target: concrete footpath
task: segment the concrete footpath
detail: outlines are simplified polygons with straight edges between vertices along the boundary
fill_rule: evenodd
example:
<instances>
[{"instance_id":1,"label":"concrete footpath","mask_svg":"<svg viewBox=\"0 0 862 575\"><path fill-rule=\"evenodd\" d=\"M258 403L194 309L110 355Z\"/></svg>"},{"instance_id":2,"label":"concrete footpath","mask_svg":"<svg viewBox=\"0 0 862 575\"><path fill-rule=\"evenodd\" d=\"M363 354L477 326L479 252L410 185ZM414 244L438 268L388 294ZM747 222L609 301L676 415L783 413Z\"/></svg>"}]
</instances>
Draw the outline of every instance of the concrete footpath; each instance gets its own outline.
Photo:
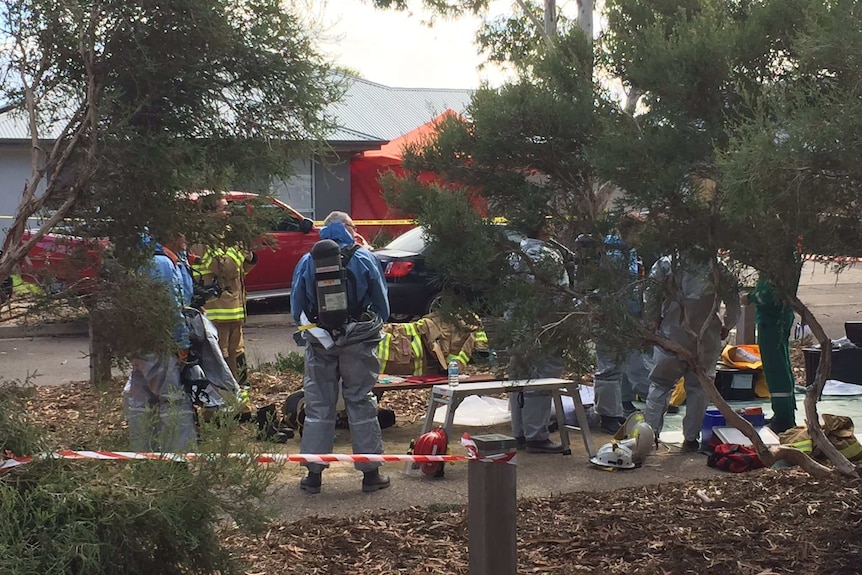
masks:
<instances>
[{"instance_id":1,"label":"concrete footpath","mask_svg":"<svg viewBox=\"0 0 862 575\"><path fill-rule=\"evenodd\" d=\"M446 465L444 478L438 479L422 474L406 473L403 464L386 464L381 470L393 480L390 488L371 494L362 493L360 489L361 474L348 464L333 464L323 475L323 488L321 494L309 495L299 490L298 483L302 473L298 465L288 464L273 499L273 513L282 520L291 521L310 516L330 517L356 516L371 512L431 506L466 505L468 501L468 465L465 461ZM676 447L661 445L656 455L650 456L642 467L630 470L607 471L590 464L578 432L570 432L573 454L568 456L517 452L517 497L546 497L567 493L605 491L616 489L634 489L645 485L667 483L719 476L724 473L707 467L705 455L679 452ZM450 448L454 454L464 453L459 437L464 431L474 435L486 433L512 434L507 424L488 428L456 427L450 440ZM398 435L411 434L418 436L421 432L421 421L397 430ZM594 431L593 438L597 448L610 440L610 436ZM350 453L350 445L337 442L335 452ZM297 452L298 442L291 441L286 446L288 452ZM384 444L393 430L383 430Z\"/></svg>"},{"instance_id":2,"label":"concrete footpath","mask_svg":"<svg viewBox=\"0 0 862 575\"><path fill-rule=\"evenodd\" d=\"M0 327L0 380L25 380L29 375L36 374L35 384L44 385L58 385L71 381L89 380L89 344L86 321L70 323L41 326L35 329L16 327ZM285 355L299 349L293 340L294 325L292 317L286 313L250 315L245 330L246 352L249 363L254 366L274 361L279 354Z\"/></svg>"}]
</instances>

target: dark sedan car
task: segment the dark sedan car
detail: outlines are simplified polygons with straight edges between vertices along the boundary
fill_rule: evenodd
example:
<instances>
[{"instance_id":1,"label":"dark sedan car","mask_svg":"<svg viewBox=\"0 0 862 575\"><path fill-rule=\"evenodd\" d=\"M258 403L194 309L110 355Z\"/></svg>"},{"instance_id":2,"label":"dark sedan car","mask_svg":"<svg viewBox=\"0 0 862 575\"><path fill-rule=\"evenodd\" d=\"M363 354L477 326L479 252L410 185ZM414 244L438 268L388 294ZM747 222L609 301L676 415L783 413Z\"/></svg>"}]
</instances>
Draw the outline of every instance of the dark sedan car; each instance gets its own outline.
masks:
<instances>
[{"instance_id":1,"label":"dark sedan car","mask_svg":"<svg viewBox=\"0 0 862 575\"><path fill-rule=\"evenodd\" d=\"M380 262L387 280L392 321L401 321L426 314L433 306L440 293L433 271L426 268L426 257L428 250L422 227L415 227L394 239L384 247L373 252Z\"/></svg>"},{"instance_id":2,"label":"dark sedan car","mask_svg":"<svg viewBox=\"0 0 862 575\"><path fill-rule=\"evenodd\" d=\"M440 282L434 270L425 264L431 248L426 242L424 228L418 226L398 236L384 247L373 252L381 263L388 285L391 314L391 321L404 321L427 314L438 305L441 295ZM516 248L523 236L502 225L499 229ZM459 291L468 298L474 298L478 295L467 286L461 286Z\"/></svg>"}]
</instances>

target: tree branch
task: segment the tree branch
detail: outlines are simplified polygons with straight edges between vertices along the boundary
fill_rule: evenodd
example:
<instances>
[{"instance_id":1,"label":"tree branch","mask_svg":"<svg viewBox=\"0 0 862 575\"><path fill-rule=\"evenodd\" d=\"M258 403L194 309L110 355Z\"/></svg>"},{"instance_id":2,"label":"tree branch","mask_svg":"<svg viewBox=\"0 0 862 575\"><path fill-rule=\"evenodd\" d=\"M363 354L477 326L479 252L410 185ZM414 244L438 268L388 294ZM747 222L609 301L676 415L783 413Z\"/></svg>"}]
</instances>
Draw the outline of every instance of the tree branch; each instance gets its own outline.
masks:
<instances>
[{"instance_id":1,"label":"tree branch","mask_svg":"<svg viewBox=\"0 0 862 575\"><path fill-rule=\"evenodd\" d=\"M835 466L837 471L845 476L858 477L858 473L854 464L849 461L828 439L820 426L817 408L817 403L821 397L827 376L831 369L832 357L831 340L826 334L821 324L797 295L792 295L791 304L793 308L801 317L804 323L808 325L820 344L820 357L813 384L806 387L806 396L804 402L806 421L806 425L814 447L818 448Z\"/></svg>"}]
</instances>

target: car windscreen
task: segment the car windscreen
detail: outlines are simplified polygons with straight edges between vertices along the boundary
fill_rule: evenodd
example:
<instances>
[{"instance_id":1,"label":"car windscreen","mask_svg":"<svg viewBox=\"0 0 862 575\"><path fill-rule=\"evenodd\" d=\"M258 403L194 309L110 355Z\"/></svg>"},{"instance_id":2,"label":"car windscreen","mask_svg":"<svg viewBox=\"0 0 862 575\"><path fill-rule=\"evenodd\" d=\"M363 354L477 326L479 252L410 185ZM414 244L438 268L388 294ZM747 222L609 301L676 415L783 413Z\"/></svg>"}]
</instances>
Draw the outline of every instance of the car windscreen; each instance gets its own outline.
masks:
<instances>
[{"instance_id":1,"label":"car windscreen","mask_svg":"<svg viewBox=\"0 0 862 575\"><path fill-rule=\"evenodd\" d=\"M426 242L425 244L424 229L421 227L416 227L397 237L386 245L383 249L390 249L418 253L424 253Z\"/></svg>"}]
</instances>

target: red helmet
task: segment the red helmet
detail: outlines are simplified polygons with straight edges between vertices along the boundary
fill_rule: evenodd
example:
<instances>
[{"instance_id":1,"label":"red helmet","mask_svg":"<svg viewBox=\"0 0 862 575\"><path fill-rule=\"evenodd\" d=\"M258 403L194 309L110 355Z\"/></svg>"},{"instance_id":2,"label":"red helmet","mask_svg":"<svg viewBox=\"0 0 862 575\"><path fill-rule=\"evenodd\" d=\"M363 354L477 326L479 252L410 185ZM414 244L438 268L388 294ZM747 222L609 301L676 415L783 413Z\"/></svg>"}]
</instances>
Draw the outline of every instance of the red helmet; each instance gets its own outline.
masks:
<instances>
[{"instance_id":1,"label":"red helmet","mask_svg":"<svg viewBox=\"0 0 862 575\"><path fill-rule=\"evenodd\" d=\"M423 434L414 442L413 455L445 455L448 447L448 437L444 428L439 427ZM429 462L420 464L421 471L428 475L435 475L443 469L445 463L439 462Z\"/></svg>"}]
</instances>

